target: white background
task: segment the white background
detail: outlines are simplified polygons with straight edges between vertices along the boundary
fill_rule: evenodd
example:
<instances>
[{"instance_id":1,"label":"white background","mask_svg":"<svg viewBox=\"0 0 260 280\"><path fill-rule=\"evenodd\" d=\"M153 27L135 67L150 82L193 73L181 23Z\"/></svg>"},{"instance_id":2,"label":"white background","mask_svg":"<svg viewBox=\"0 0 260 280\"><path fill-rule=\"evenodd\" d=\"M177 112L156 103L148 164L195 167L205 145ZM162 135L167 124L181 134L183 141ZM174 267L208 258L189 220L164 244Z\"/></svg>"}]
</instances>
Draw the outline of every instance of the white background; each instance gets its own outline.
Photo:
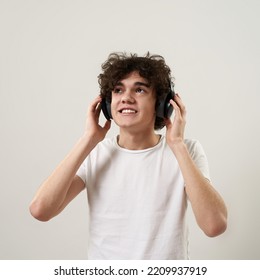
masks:
<instances>
[{"instance_id":1,"label":"white background","mask_svg":"<svg viewBox=\"0 0 260 280\"><path fill-rule=\"evenodd\" d=\"M0 259L86 259L87 243L87 208L85 193L80 194L61 215L47 223L38 222L29 215L28 206L40 184L66 155L83 132L87 107L99 92L97 77L109 53L115 51L135 52L143 56L147 51L164 56L175 77L176 88L186 105L188 113L186 137L198 139L202 143L209 160L212 181L225 200L229 211L228 229L225 234L213 239L205 236L198 228L191 213L189 214L190 230L190 259L260 259L259 233L260 229L259 178L260 171L259 148L259 95L260 5L260 1L224 0L215 1L207 0L145 0L139 1L107 0L0 0L0 189L0 216L1 220L0 241ZM117 129L114 125L107 136L117 134Z\"/></svg>"}]
</instances>

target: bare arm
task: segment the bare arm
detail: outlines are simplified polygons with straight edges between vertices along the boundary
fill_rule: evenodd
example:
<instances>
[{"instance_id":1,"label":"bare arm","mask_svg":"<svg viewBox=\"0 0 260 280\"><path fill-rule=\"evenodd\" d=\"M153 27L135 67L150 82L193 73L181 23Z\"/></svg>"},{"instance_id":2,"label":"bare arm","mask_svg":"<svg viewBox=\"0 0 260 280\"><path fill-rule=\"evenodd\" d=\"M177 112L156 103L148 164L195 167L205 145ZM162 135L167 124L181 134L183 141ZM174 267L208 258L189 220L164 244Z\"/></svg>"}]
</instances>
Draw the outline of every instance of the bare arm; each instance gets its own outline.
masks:
<instances>
[{"instance_id":1,"label":"bare arm","mask_svg":"<svg viewBox=\"0 0 260 280\"><path fill-rule=\"evenodd\" d=\"M88 111L85 131L83 135L76 144L71 151L61 163L57 167L53 172L43 183L39 188L30 205L30 213L37 219L43 221L47 221L49 220L61 212L71 200L79 194L84 188L84 182L79 177L75 175L80 166L91 151L105 136L110 127L110 123L108 120L102 128L98 123L100 111L100 104L101 98L97 97L90 106Z\"/></svg>"},{"instance_id":2,"label":"bare arm","mask_svg":"<svg viewBox=\"0 0 260 280\"><path fill-rule=\"evenodd\" d=\"M166 124L167 130L166 134L167 142L177 159L185 181L185 189L193 210L196 220L198 224L205 234L211 237L217 236L225 231L227 224L227 210L224 202L222 198L207 179L202 174L193 161L184 142L183 136L184 134L185 121L186 111L183 103L178 94L171 103L175 110L175 117L172 123L170 119L166 120Z\"/></svg>"}]
</instances>

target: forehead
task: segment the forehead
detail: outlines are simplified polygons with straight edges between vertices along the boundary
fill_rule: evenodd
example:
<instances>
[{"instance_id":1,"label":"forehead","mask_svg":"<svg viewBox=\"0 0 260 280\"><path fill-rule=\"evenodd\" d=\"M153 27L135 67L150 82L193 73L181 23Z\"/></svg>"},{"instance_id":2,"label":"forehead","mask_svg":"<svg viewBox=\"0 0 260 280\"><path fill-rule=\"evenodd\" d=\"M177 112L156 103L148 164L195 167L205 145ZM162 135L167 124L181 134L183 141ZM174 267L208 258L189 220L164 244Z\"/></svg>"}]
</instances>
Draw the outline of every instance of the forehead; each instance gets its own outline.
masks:
<instances>
[{"instance_id":1,"label":"forehead","mask_svg":"<svg viewBox=\"0 0 260 280\"><path fill-rule=\"evenodd\" d=\"M148 80L140 75L138 71L134 71L130 73L125 76L116 83L119 84L132 81L133 82L139 82L143 83L148 86L150 87L150 84Z\"/></svg>"}]
</instances>

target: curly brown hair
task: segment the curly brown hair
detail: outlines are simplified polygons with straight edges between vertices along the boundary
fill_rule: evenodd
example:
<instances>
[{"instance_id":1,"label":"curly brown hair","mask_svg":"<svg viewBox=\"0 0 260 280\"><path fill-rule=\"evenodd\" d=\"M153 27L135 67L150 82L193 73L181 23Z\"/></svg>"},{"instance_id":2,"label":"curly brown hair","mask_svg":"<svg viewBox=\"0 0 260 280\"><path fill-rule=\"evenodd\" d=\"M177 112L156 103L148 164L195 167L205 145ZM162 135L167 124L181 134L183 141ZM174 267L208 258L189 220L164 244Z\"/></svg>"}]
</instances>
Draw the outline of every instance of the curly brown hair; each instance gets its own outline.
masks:
<instances>
[{"instance_id":1,"label":"curly brown hair","mask_svg":"<svg viewBox=\"0 0 260 280\"><path fill-rule=\"evenodd\" d=\"M113 90L117 83L133 71L137 71L141 77L145 78L151 86L155 89L156 95L156 103L155 110L160 102L168 94L170 85L171 84L173 85L170 68L167 66L163 57L159 55L150 55L149 51L145 56L141 57L134 53L127 54L121 52L117 53L111 53L106 61L102 64L102 68L103 72L98 76L98 80L100 87L100 94L102 98L106 98L111 103L111 95ZM165 124L163 118L156 116L154 127L155 130L163 128Z\"/></svg>"}]
</instances>

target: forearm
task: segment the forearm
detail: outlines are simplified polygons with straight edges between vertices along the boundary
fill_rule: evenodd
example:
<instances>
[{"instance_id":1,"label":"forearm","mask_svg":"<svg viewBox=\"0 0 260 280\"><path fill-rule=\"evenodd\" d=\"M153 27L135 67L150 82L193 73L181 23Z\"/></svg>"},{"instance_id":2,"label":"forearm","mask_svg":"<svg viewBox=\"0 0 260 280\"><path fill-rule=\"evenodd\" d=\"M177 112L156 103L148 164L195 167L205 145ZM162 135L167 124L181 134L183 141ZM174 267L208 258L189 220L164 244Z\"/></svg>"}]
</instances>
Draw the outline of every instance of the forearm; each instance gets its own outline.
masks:
<instances>
[{"instance_id":1,"label":"forearm","mask_svg":"<svg viewBox=\"0 0 260 280\"><path fill-rule=\"evenodd\" d=\"M98 95L89 106L87 116L85 128L85 132L67 156L58 166L45 182L41 185L30 206L30 213L36 218L42 221L46 221L53 217L62 211L66 206L84 187L83 181L75 175L80 166L91 151L98 143L104 139L107 132L110 128L112 122L106 121L103 127L99 125L99 117L101 109L101 103L102 99Z\"/></svg>"},{"instance_id":2,"label":"forearm","mask_svg":"<svg viewBox=\"0 0 260 280\"><path fill-rule=\"evenodd\" d=\"M59 210L65 200L70 187L77 171L80 166L89 153L94 148L96 144L91 138L86 135L83 135L76 144L71 151L61 163L57 166L53 172L42 184L38 190L30 206L30 210L33 216L40 217L45 217L47 218L42 218L47 220L56 214Z\"/></svg>"},{"instance_id":3,"label":"forearm","mask_svg":"<svg viewBox=\"0 0 260 280\"><path fill-rule=\"evenodd\" d=\"M221 197L208 180L207 180L196 166L192 159L184 142L180 141L171 145L170 146L178 161L185 183L185 189L189 200L190 200L192 208L198 224L203 231L209 236L215 236L222 233L226 227L227 212L225 204Z\"/></svg>"}]
</instances>

